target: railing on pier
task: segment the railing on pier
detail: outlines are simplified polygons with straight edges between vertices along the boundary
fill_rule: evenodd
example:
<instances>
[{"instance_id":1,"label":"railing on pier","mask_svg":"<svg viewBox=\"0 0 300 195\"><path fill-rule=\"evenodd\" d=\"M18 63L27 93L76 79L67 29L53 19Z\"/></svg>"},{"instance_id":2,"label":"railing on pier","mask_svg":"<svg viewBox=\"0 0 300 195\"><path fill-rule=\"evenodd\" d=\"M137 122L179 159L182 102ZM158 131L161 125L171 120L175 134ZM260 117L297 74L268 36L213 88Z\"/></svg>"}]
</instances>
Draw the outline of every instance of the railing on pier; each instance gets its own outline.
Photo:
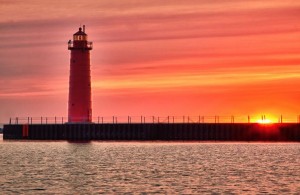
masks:
<instances>
[{"instance_id":1,"label":"railing on pier","mask_svg":"<svg viewBox=\"0 0 300 195\"><path fill-rule=\"evenodd\" d=\"M276 120L269 121L265 115L259 116L217 116L219 115L211 116L204 116L200 115L198 116L163 116L165 117L157 116L100 116L92 118L92 122L98 124L118 124L122 123L131 124L158 123L163 123L167 124L174 123L300 123L300 115L296 117L286 117L282 116L282 115L278 117L278 121ZM10 118L9 124L63 124L68 122L68 117L54 117L18 117Z\"/></svg>"}]
</instances>

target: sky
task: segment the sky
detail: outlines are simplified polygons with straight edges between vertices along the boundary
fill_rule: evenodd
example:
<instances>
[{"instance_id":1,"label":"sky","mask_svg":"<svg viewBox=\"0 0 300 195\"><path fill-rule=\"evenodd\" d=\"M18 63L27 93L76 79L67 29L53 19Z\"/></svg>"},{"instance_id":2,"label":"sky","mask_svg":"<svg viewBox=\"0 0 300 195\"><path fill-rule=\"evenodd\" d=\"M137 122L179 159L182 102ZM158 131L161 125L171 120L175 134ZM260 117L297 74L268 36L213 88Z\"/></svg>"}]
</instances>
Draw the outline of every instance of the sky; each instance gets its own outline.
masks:
<instances>
[{"instance_id":1,"label":"sky","mask_svg":"<svg viewBox=\"0 0 300 195\"><path fill-rule=\"evenodd\" d=\"M300 0L265 0L261 1L239 0L167 0L163 1L129 0L73 1L47 0L42 1L28 0L0 0L0 123L7 123L10 117L42 117L67 116L69 65L70 52L67 48L67 43L80 26L85 24L87 33L94 46L91 52L92 90L93 117L102 116L185 116L214 116L259 117L263 114L275 121L281 115L288 120L296 120L300 112Z\"/></svg>"}]
</instances>

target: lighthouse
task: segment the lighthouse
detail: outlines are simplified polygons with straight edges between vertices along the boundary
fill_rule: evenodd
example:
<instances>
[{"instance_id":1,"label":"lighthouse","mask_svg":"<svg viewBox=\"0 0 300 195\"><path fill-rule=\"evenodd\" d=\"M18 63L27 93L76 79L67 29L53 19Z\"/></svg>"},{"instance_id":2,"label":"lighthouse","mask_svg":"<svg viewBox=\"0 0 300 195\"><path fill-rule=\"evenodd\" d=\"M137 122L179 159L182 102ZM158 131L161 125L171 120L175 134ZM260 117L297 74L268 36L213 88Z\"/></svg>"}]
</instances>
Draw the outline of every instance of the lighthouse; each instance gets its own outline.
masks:
<instances>
[{"instance_id":1,"label":"lighthouse","mask_svg":"<svg viewBox=\"0 0 300 195\"><path fill-rule=\"evenodd\" d=\"M91 89L90 61L90 50L92 50L92 42L89 42L87 34L85 32L85 27L83 24L83 28L80 27L78 32L73 35L73 40L69 40L67 49L71 51L70 56L70 66L69 89L68 112L68 123L87 123L92 121L92 112Z\"/></svg>"}]
</instances>

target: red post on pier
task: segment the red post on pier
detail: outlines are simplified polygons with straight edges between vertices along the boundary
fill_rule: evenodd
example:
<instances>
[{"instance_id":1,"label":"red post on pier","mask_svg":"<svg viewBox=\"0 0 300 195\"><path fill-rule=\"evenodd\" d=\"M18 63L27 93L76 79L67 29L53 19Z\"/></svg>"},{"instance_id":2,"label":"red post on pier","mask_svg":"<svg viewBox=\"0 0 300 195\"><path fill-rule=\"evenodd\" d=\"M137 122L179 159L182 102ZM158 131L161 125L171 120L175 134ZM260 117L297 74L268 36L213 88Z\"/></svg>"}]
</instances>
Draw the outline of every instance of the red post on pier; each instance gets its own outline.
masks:
<instances>
[{"instance_id":1,"label":"red post on pier","mask_svg":"<svg viewBox=\"0 0 300 195\"><path fill-rule=\"evenodd\" d=\"M92 42L88 42L88 37L85 31L85 26L83 26L83 30L80 26L78 33L77 31L73 36L73 40L69 40L68 44L68 48L71 52L70 61L70 67L69 90L68 115L68 122L72 123L76 121L78 123L83 122L83 123L92 121L92 113L91 90L90 62L90 50L92 50Z\"/></svg>"}]
</instances>

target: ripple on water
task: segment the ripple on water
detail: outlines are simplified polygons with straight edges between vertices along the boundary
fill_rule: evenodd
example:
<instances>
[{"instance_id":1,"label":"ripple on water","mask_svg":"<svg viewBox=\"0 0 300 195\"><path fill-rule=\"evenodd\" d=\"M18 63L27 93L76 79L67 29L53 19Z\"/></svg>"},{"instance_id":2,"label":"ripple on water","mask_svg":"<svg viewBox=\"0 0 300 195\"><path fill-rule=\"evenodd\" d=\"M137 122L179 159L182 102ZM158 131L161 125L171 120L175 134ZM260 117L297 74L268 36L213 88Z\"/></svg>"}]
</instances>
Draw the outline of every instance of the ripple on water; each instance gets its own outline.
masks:
<instances>
[{"instance_id":1,"label":"ripple on water","mask_svg":"<svg viewBox=\"0 0 300 195\"><path fill-rule=\"evenodd\" d=\"M2 194L19 193L33 194L46 193L68 194L89 193L124 193L128 192L170 194L232 193L243 194L263 193L270 194L300 193L300 164L299 160L300 154L300 144L296 143L201 143L141 142L137 143L131 142L91 142L87 144L82 144L63 142L0 142L0 182Z\"/></svg>"}]
</instances>

